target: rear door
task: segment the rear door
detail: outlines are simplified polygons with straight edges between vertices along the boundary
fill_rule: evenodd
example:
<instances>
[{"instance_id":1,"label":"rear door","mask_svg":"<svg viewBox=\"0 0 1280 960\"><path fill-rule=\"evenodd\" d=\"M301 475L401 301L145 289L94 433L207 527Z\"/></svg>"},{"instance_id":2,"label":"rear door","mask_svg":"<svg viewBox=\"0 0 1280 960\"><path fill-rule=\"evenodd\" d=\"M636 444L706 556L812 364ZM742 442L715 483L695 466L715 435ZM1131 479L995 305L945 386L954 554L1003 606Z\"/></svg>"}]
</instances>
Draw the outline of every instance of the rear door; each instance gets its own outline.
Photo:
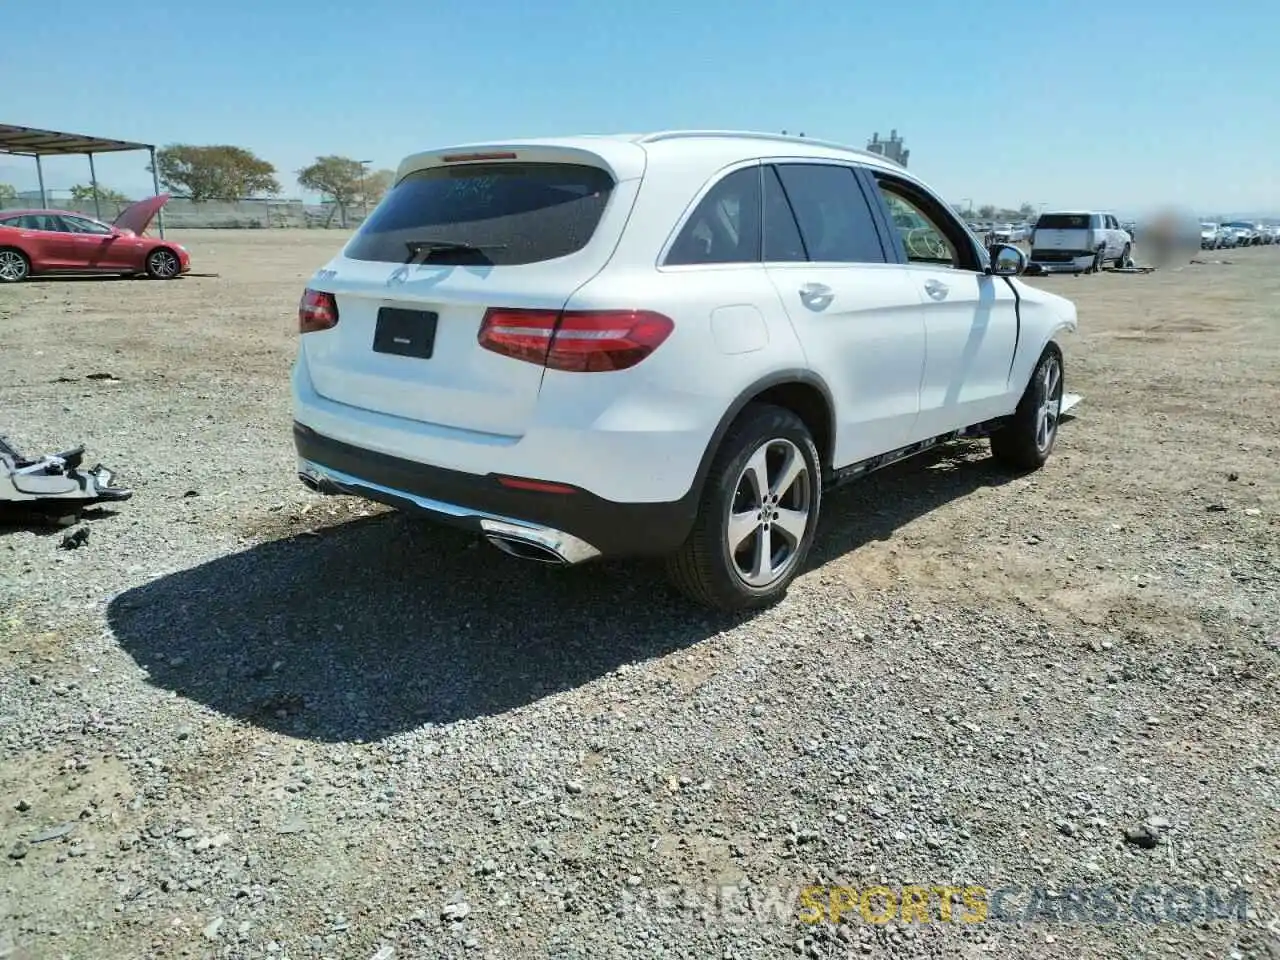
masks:
<instances>
[{"instance_id":1,"label":"rear door","mask_svg":"<svg viewBox=\"0 0 1280 960\"><path fill-rule=\"evenodd\" d=\"M545 368L483 349L477 339L487 309L508 307L560 312L571 295L608 262L634 199L638 178L616 180L607 165L575 156L567 163L522 150L479 159L441 159L407 175L391 190L337 258L309 286L335 294L340 321L333 329L304 337L302 346L314 388L323 396L354 407L439 426L505 438L522 436L533 414Z\"/></svg>"},{"instance_id":2,"label":"rear door","mask_svg":"<svg viewBox=\"0 0 1280 960\"><path fill-rule=\"evenodd\" d=\"M76 267L78 254L73 240L59 216L51 212L25 214L21 219L25 239L30 243L34 264L38 269L65 270Z\"/></svg>"},{"instance_id":3,"label":"rear door","mask_svg":"<svg viewBox=\"0 0 1280 960\"><path fill-rule=\"evenodd\" d=\"M833 461L837 469L910 443L917 415L925 345L923 316L918 297L905 268L891 260L854 167L834 163L779 161L764 169L764 257L768 273L781 298L811 367L827 382L833 396L837 429Z\"/></svg>"}]
</instances>

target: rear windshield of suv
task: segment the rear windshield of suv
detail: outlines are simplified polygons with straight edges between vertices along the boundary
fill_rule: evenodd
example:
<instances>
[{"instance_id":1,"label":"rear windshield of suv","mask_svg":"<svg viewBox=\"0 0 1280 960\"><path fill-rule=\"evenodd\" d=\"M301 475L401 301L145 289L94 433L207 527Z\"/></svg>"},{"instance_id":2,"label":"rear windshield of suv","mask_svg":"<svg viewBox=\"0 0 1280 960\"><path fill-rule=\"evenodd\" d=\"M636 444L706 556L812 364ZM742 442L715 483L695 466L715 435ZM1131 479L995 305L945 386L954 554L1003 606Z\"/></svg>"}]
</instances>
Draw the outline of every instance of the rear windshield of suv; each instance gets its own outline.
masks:
<instances>
[{"instance_id":1,"label":"rear windshield of suv","mask_svg":"<svg viewBox=\"0 0 1280 960\"><path fill-rule=\"evenodd\" d=\"M598 225L615 181L606 171L588 165L508 162L435 167L412 173L392 189L349 242L344 255L356 260L466 265L514 265L534 263L568 255L585 248Z\"/></svg>"},{"instance_id":2,"label":"rear windshield of suv","mask_svg":"<svg viewBox=\"0 0 1280 960\"><path fill-rule=\"evenodd\" d=\"M1090 214L1043 214L1036 223L1036 229L1090 229Z\"/></svg>"}]
</instances>

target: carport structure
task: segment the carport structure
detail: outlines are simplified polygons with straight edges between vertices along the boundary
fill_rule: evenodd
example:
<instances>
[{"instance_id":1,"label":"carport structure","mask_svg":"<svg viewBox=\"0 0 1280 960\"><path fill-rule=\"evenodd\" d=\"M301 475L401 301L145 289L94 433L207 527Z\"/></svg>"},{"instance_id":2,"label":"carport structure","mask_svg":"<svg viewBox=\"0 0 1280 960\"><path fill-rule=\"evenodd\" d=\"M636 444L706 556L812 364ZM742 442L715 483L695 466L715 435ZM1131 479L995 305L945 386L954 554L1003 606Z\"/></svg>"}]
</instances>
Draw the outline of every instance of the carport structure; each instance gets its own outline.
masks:
<instances>
[{"instance_id":1,"label":"carport structure","mask_svg":"<svg viewBox=\"0 0 1280 960\"><path fill-rule=\"evenodd\" d=\"M30 157L35 160L42 207L48 207L41 158L48 156L87 155L94 200L95 215L101 220L100 202L94 162L94 154L114 152L148 151L154 187L156 195L160 193L156 162L156 149L154 145L4 124L0 124L0 154ZM163 211L158 214L157 223L160 236L164 236Z\"/></svg>"}]
</instances>

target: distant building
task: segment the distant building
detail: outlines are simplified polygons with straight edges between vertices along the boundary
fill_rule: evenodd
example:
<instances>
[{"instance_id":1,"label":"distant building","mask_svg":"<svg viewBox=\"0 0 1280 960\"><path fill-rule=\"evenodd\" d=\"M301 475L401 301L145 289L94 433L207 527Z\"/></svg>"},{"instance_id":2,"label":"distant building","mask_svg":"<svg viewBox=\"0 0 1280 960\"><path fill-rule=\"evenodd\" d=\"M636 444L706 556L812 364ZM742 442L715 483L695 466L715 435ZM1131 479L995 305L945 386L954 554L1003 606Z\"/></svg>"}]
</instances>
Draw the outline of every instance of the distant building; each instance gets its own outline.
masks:
<instances>
[{"instance_id":1,"label":"distant building","mask_svg":"<svg viewBox=\"0 0 1280 960\"><path fill-rule=\"evenodd\" d=\"M885 157L905 167L907 166L910 151L904 148L904 142L898 135L896 129L891 130L889 140L881 140L877 131L866 145L868 151Z\"/></svg>"}]
</instances>

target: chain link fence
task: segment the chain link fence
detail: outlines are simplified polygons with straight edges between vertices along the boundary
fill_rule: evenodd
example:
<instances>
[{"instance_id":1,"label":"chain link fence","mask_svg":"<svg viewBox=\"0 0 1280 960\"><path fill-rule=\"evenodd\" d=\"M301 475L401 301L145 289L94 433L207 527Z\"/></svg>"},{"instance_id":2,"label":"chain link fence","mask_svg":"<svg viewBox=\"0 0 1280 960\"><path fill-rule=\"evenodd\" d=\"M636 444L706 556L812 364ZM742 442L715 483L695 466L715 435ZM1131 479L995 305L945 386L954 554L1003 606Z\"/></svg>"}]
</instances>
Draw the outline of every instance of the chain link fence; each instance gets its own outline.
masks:
<instances>
[{"instance_id":1,"label":"chain link fence","mask_svg":"<svg viewBox=\"0 0 1280 960\"><path fill-rule=\"evenodd\" d=\"M354 228L363 221L363 208L356 207L343 212L330 203L308 204L299 199L247 199L232 201L213 200L196 202L175 197L164 206L163 214L166 228L189 229ZM47 203L50 208L68 211L109 222L133 201L116 202L100 199L96 208L93 200L74 200L64 193L48 192ZM0 210L39 208L41 204L38 194L34 196L28 193L17 197L0 199Z\"/></svg>"}]
</instances>

